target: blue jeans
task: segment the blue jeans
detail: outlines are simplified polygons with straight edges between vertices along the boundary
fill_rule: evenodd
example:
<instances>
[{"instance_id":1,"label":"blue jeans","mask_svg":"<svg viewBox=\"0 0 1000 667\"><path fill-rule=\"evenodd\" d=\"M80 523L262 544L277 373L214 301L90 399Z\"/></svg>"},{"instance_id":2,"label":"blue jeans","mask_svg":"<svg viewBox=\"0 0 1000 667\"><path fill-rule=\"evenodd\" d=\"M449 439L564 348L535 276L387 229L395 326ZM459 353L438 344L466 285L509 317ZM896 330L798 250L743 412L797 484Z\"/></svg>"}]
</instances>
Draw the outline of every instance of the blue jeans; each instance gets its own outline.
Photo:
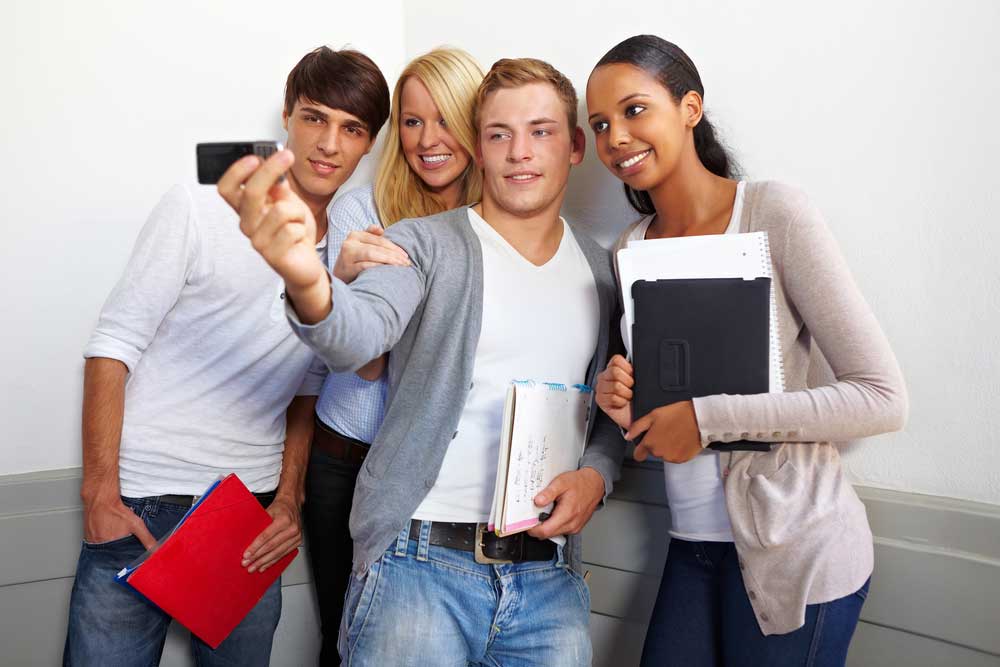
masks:
<instances>
[{"instance_id":1,"label":"blue jeans","mask_svg":"<svg viewBox=\"0 0 1000 667\"><path fill-rule=\"evenodd\" d=\"M63 660L64 666L141 666L158 665L171 618L114 580L116 572L146 551L138 540L131 535L123 538L100 544L83 543L71 596L68 628ZM190 648L197 666L230 666L268 665L274 632L281 613L280 577L266 592L259 602L215 651L192 635ZM188 508L159 502L159 498L122 498L123 502L144 521L151 533L158 539L176 525Z\"/></svg>"},{"instance_id":2,"label":"blue jeans","mask_svg":"<svg viewBox=\"0 0 1000 667\"><path fill-rule=\"evenodd\" d=\"M590 593L581 576L568 566L560 549L552 560L492 565L475 563L473 553L427 544L431 522L423 522L420 540L408 540L408 528L402 531L395 542L361 577L352 577L346 600L339 645L344 664L354 667L385 667L391 665L439 667L466 667L473 664L492 667L589 667L592 653L589 634Z\"/></svg>"},{"instance_id":3,"label":"blue jeans","mask_svg":"<svg viewBox=\"0 0 1000 667\"><path fill-rule=\"evenodd\" d=\"M829 667L844 665L849 645L868 591L870 580L854 593L838 600L807 606L804 626L788 634L765 636L761 633L745 589L735 548L732 542L696 542L672 539L644 647L641 665L645 667L662 667L673 665L692 667L723 665L730 667L784 666Z\"/></svg>"}]
</instances>

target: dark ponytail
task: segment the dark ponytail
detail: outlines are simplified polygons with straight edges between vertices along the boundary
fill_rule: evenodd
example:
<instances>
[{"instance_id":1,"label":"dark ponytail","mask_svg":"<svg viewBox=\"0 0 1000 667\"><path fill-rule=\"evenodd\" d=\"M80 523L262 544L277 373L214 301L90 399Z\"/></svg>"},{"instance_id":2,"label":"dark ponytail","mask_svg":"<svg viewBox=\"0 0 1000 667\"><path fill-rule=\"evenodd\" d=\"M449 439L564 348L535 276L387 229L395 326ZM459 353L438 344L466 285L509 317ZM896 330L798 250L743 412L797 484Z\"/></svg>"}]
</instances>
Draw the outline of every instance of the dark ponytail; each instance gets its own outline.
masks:
<instances>
[{"instance_id":1,"label":"dark ponytail","mask_svg":"<svg viewBox=\"0 0 1000 667\"><path fill-rule=\"evenodd\" d=\"M704 98L704 88L699 74L694 64L684 51L674 44L654 35L637 35L620 42L604 55L594 68L611 64L629 64L641 69L658 80L671 94L678 103L688 91L694 91ZM718 139L714 128L703 111L702 117L693 131L695 148L700 161L713 174L727 178L737 176L738 170L726 147ZM626 185L625 192L629 202L641 214L655 214L653 203L647 191L634 190Z\"/></svg>"}]
</instances>

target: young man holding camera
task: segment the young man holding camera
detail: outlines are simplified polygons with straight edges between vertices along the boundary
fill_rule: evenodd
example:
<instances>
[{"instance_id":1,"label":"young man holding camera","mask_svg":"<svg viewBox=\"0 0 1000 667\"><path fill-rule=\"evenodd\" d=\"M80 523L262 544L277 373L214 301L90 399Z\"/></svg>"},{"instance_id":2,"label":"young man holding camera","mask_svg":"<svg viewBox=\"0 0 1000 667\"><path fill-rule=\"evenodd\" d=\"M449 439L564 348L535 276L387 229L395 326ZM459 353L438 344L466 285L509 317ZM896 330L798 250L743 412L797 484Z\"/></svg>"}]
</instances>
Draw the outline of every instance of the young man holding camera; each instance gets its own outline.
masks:
<instances>
[{"instance_id":1,"label":"young man holding camera","mask_svg":"<svg viewBox=\"0 0 1000 667\"><path fill-rule=\"evenodd\" d=\"M143 553L174 526L200 494L220 475L237 472L274 520L239 557L250 571L264 570L300 544L303 485L318 386L310 386L306 371L314 356L292 333L284 315L284 287L236 228L236 218L212 189L177 186L164 196L142 230L124 274L106 302L85 353L83 420L83 466L84 540L72 593L64 665L156 664L159 658L171 618L113 581L116 572ZM318 222L307 246L316 260L325 263L326 207L369 149L388 114L390 93L376 64L359 52L322 47L305 55L287 77L283 115L288 147L298 155L285 183ZM267 665L281 608L280 578L217 650L192 637L192 651L198 665Z\"/></svg>"},{"instance_id":2,"label":"young man holding camera","mask_svg":"<svg viewBox=\"0 0 1000 667\"><path fill-rule=\"evenodd\" d=\"M492 500L504 397L509 381L518 378L589 384L606 361L616 326L616 298L610 253L572 229L558 216L570 171L583 157L584 137L576 122L576 94L566 77L541 60L521 59L496 62L479 89L476 118L479 135L477 161L485 173L482 204L393 225L385 235L406 251L413 265L368 268L349 286L330 276L309 248L314 216L289 188L274 185L296 157L283 151L262 164L254 157L237 162L220 181L219 191L240 214L240 227L286 284L292 328L335 370L352 370L389 350L389 395L385 419L359 475L350 524L355 546L354 574L341 627L340 653L352 666L474 664L577 666L590 665L589 594L581 576L578 534L611 488L625 447L619 431L598 409L590 411L589 440L578 470L562 474L534 498L539 507L556 502L551 516L530 531L501 539L484 529ZM548 538L569 535L564 547Z\"/></svg>"}]
</instances>

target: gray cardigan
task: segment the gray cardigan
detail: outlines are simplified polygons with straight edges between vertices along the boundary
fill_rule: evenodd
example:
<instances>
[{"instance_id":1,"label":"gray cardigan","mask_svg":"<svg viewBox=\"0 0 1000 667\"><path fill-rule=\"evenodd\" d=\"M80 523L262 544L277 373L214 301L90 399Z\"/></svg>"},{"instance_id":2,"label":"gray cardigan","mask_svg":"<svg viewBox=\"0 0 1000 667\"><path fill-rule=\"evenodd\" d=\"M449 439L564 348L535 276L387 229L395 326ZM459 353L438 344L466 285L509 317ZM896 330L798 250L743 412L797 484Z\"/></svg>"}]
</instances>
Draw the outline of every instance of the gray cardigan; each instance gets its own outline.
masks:
<instances>
[{"instance_id":1,"label":"gray cardigan","mask_svg":"<svg viewBox=\"0 0 1000 667\"><path fill-rule=\"evenodd\" d=\"M291 309L287 310L293 331L336 371L352 371L389 350L387 407L385 418L358 477L350 523L354 546L354 571L365 572L406 525L434 483L457 426L469 391L481 327L483 304L483 267L480 241L468 221L467 206L420 219L404 220L389 227L385 236L407 251L413 267L381 266L366 270L349 286L332 278L332 312L316 325L303 325ZM593 386L595 375L606 366L610 344L618 345L617 304L614 275L609 252L584 235L573 233L590 265L598 291L600 312L597 346L587 374L587 383ZM611 492L626 445L615 425L596 406L589 412L588 441L580 465L596 469L604 479L606 495ZM570 564L580 569L580 539L569 540ZM566 323L566 336L572 335L579 323Z\"/></svg>"}]
</instances>

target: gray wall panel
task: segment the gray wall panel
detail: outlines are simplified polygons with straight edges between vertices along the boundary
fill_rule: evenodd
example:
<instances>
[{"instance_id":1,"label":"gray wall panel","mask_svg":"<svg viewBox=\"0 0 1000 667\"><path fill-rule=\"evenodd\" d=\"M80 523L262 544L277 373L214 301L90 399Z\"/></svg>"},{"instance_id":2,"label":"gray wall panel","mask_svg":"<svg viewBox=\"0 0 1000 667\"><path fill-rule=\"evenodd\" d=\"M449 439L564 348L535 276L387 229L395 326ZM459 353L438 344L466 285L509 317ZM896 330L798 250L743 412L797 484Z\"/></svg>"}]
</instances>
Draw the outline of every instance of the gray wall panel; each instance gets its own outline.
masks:
<instances>
[{"instance_id":1,"label":"gray wall panel","mask_svg":"<svg viewBox=\"0 0 1000 667\"><path fill-rule=\"evenodd\" d=\"M603 508L594 513L593 517L582 533L583 540L584 560L592 564L621 570L647 573L660 577L668 543L669 512L665 507L653 506L611 498Z\"/></svg>"},{"instance_id":2,"label":"gray wall panel","mask_svg":"<svg viewBox=\"0 0 1000 667\"><path fill-rule=\"evenodd\" d=\"M51 666L61 664L67 621L67 611L73 579L62 578L0 587L0 664L12 667Z\"/></svg>"},{"instance_id":3,"label":"gray wall panel","mask_svg":"<svg viewBox=\"0 0 1000 667\"><path fill-rule=\"evenodd\" d=\"M861 622L857 629L848 654L847 667L1000 667L1000 656L991 655L922 636Z\"/></svg>"},{"instance_id":4,"label":"gray wall panel","mask_svg":"<svg viewBox=\"0 0 1000 667\"><path fill-rule=\"evenodd\" d=\"M594 667L622 667L638 665L646 632L645 623L632 622L592 613L590 619L590 625L593 648Z\"/></svg>"},{"instance_id":5,"label":"gray wall panel","mask_svg":"<svg viewBox=\"0 0 1000 667\"><path fill-rule=\"evenodd\" d=\"M1000 562L1000 507L873 489L859 488L876 535L876 574L849 659L851 667L889 665L1000 666ZM0 478L0 665L58 665L65 634L67 604L81 538L78 469ZM669 512L665 505L660 464L627 464L609 504L597 513L584 532L584 555L593 599L592 632L597 667L624 667L637 664L668 544ZM318 649L318 623L305 554L300 555L283 577L283 617L275 638L272 665L311 664ZM167 641L163 666L189 666L187 633L175 624Z\"/></svg>"},{"instance_id":6,"label":"gray wall panel","mask_svg":"<svg viewBox=\"0 0 1000 667\"><path fill-rule=\"evenodd\" d=\"M0 586L19 583L73 576L82 539L82 510L76 509L61 509L38 513L0 516Z\"/></svg>"},{"instance_id":7,"label":"gray wall panel","mask_svg":"<svg viewBox=\"0 0 1000 667\"><path fill-rule=\"evenodd\" d=\"M885 544L880 538L876 546L876 563L871 592L862 612L862 619L919 634L934 637L1000 655L1000 562L926 551L921 547L901 542Z\"/></svg>"},{"instance_id":8,"label":"gray wall panel","mask_svg":"<svg viewBox=\"0 0 1000 667\"><path fill-rule=\"evenodd\" d=\"M592 611L608 616L647 623L657 595L660 577L651 575L611 569L586 563L585 569L590 571L588 582L591 591Z\"/></svg>"}]
</instances>

